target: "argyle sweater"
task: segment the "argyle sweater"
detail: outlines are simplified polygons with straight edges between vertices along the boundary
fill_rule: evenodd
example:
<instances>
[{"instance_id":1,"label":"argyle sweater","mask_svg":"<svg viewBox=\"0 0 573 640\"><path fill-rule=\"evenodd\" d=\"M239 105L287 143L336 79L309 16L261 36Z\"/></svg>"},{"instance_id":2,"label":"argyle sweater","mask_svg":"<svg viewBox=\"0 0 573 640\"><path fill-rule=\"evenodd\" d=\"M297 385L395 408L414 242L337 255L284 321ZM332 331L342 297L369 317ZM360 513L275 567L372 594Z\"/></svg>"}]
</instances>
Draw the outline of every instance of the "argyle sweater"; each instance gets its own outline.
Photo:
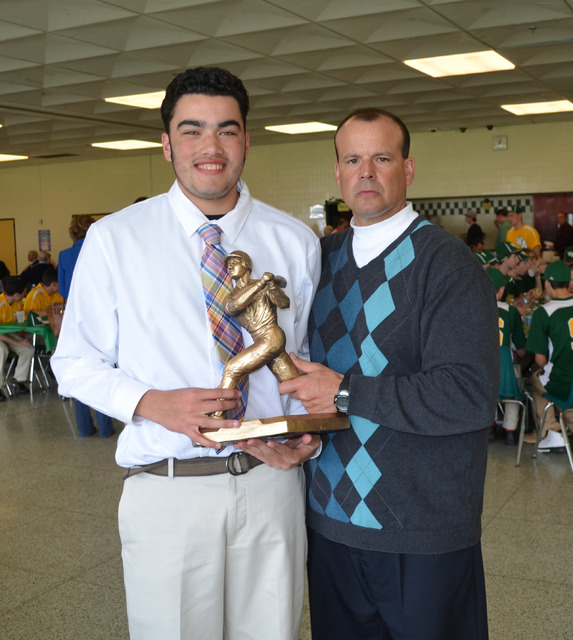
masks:
<instances>
[{"instance_id":1,"label":"argyle sweater","mask_svg":"<svg viewBox=\"0 0 573 640\"><path fill-rule=\"evenodd\" d=\"M309 526L330 539L356 548L399 553L443 553L471 546L479 540L487 450L487 428L494 419L499 377L499 339L496 300L491 282L468 248L457 238L419 217L380 255L360 269L352 257L352 229L323 239L323 271L309 323L311 359L349 376L349 430L324 435L322 455L307 464Z\"/></svg>"}]
</instances>

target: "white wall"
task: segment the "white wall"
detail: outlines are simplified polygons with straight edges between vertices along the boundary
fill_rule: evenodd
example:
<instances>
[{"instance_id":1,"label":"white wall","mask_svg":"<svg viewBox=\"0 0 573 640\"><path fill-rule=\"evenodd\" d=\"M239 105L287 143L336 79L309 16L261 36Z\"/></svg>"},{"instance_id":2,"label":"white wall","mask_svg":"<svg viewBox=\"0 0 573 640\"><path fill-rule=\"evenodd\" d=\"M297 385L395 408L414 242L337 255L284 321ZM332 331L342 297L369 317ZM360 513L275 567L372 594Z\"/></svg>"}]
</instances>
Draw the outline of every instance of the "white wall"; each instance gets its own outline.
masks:
<instances>
[{"instance_id":1,"label":"white wall","mask_svg":"<svg viewBox=\"0 0 573 640\"><path fill-rule=\"evenodd\" d=\"M413 134L411 152L416 161L416 178L408 193L411 198L441 198L459 196L485 197L499 195L566 192L573 191L569 141L573 139L573 123L564 123L475 130ZM111 212L128 205L138 197L155 195L168 189L173 179L171 168L159 150L148 154L101 160L53 162L45 165L27 166L23 163L4 163L0 168L1 218L15 218L18 266L20 271L26 264L27 251L38 246L38 229L50 229L52 242L52 254L56 259L60 250L70 246L68 228L72 214ZM331 197L338 197L333 171L335 157L331 140L314 142L292 141L280 145L252 146L244 175L254 196L283 209L308 222L309 207ZM443 225L457 235L467 230L462 216L444 216ZM508 135L508 151L492 151L493 135ZM494 219L488 218L484 226L486 232Z\"/></svg>"}]
</instances>

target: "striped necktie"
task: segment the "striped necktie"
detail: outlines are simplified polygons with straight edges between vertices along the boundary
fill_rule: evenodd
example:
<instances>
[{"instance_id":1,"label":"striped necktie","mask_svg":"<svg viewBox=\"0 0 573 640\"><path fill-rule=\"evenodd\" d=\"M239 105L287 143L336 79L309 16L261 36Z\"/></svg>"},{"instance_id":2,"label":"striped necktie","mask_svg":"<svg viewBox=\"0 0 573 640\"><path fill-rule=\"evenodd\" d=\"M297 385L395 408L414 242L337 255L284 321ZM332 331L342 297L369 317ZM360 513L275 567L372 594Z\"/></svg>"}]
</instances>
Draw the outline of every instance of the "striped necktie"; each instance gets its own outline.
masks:
<instances>
[{"instance_id":1,"label":"striped necktie","mask_svg":"<svg viewBox=\"0 0 573 640\"><path fill-rule=\"evenodd\" d=\"M243 340L240 326L236 320L224 312L223 301L232 289L232 282L224 264L225 252L221 245L221 230L218 225L211 223L206 223L197 230L206 244L201 259L201 276L206 306L217 355L223 372L225 363L244 348ZM241 393L241 408L227 412L228 419L236 419L241 420L244 416L247 400L247 390L242 381L238 386Z\"/></svg>"}]
</instances>

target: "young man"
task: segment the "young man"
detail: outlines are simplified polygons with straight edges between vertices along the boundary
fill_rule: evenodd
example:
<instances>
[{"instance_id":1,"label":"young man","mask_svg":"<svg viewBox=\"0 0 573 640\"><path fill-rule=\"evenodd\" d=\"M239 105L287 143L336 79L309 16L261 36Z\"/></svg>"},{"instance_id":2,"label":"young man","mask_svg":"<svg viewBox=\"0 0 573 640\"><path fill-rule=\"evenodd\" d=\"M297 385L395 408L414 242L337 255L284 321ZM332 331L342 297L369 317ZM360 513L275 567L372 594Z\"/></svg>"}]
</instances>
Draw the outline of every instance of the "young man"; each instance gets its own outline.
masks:
<instances>
[{"instance_id":1,"label":"young man","mask_svg":"<svg viewBox=\"0 0 573 640\"><path fill-rule=\"evenodd\" d=\"M503 301L505 288L510 279L497 269L488 269L487 273L491 280L495 290L499 317L499 326L500 346L508 347L512 352L515 360L523 361L526 356L525 344L526 340L523 327L523 322L519 312L516 307ZM509 445L518 444L515 434L518 424L519 409L517 405L509 403L505 405L503 426L505 433L505 443ZM490 438L496 434L495 424L490 431Z\"/></svg>"},{"instance_id":2,"label":"young man","mask_svg":"<svg viewBox=\"0 0 573 640\"><path fill-rule=\"evenodd\" d=\"M496 219L493 223L498 230L496 235L495 246L494 248L496 252L500 250L502 245L506 240L507 233L512 227L512 226L508 219L508 213L506 208L500 208L495 211Z\"/></svg>"},{"instance_id":3,"label":"young man","mask_svg":"<svg viewBox=\"0 0 573 640\"><path fill-rule=\"evenodd\" d=\"M466 243L473 251L481 251L484 247L484 240L485 236L481 228L477 222L477 214L475 210L471 209L465 213L465 221L469 226ZM473 248L478 246L481 241L481 248Z\"/></svg>"},{"instance_id":4,"label":"young man","mask_svg":"<svg viewBox=\"0 0 573 640\"><path fill-rule=\"evenodd\" d=\"M300 464L314 454L321 441L308 434L284 443L251 441L239 445L250 452L215 444L201 433L200 428L239 427L238 419L214 419L210 413L239 409L239 391L218 388L222 372L206 308L201 274L202 260L209 252L206 242L225 253L238 249L250 255L257 276L268 270L286 277L290 308L281 311L279 321L286 336L286 349L306 356L307 320L318 277L320 250L317 238L305 224L253 198L240 178L250 145L245 121L250 103L242 81L222 69L201 68L184 71L169 84L161 111L165 129L162 139L165 159L172 164L176 180L169 192L134 205L91 226L77 264L53 367L62 392L127 423L118 440L116 461L130 470L120 503L119 519L131 639L245 639L251 637L298 640L304 590L306 543L304 520L304 478ZM266 366L250 375L245 420L304 412L302 404L279 394L277 380ZM154 291L152 296L141 296L141 282Z\"/></svg>"},{"instance_id":5,"label":"young man","mask_svg":"<svg viewBox=\"0 0 573 640\"><path fill-rule=\"evenodd\" d=\"M535 388L534 399L539 420L548 401L542 394L548 392L562 398L568 397L573 377L573 347L571 329L573 325L573 297L568 289L571 275L570 269L564 262L556 261L547 265L543 276L545 292L552 299L534 312L525 348L534 355L536 364L541 368L540 375L533 375L531 379ZM550 410L547 415L544 429L538 450L544 452L561 448L565 446L560 424L554 415L554 411ZM526 441L535 442L534 438L530 436ZM566 414L567 419L571 420L570 415Z\"/></svg>"},{"instance_id":6,"label":"young man","mask_svg":"<svg viewBox=\"0 0 573 640\"><path fill-rule=\"evenodd\" d=\"M50 266L45 271L42 277L42 282L34 287L28 294L24 301L24 309L27 315L31 311L44 318L47 318L47 308L53 304L63 302L63 298L59 293L58 277L56 269Z\"/></svg>"},{"instance_id":7,"label":"young man","mask_svg":"<svg viewBox=\"0 0 573 640\"><path fill-rule=\"evenodd\" d=\"M34 354L34 347L19 333L0 334L0 402L7 400L2 391L4 380L4 369L6 361L10 352L15 353L18 359L14 373L13 385L15 393L28 394L29 390L25 383L28 377L31 361ZM0 324L12 323L16 321L14 313L23 310L22 301L26 285L20 278L7 278L4 293L0 294Z\"/></svg>"},{"instance_id":8,"label":"young man","mask_svg":"<svg viewBox=\"0 0 573 640\"><path fill-rule=\"evenodd\" d=\"M512 227L506 234L506 241L511 243L521 249L532 249L538 259L541 255L542 250L540 237L538 231L532 226L524 224L523 220L523 216L521 212L510 210L507 215Z\"/></svg>"},{"instance_id":9,"label":"young man","mask_svg":"<svg viewBox=\"0 0 573 640\"><path fill-rule=\"evenodd\" d=\"M463 242L418 216L406 199L406 190L414 178L414 159L409 156L409 131L398 117L374 108L357 111L341 123L334 138L338 157L334 172L343 197L353 214L350 231L323 239L323 270L309 325L312 363L296 358L294 364L308 375L281 384L280 390L301 399L310 412L347 411L353 428L324 437L322 455L308 464L309 582L313 640L346 640L353 638L416 640L484 640L487 636L486 598L480 545L482 505L489 425L493 422L498 393L499 339L495 297L488 277Z\"/></svg>"}]
</instances>

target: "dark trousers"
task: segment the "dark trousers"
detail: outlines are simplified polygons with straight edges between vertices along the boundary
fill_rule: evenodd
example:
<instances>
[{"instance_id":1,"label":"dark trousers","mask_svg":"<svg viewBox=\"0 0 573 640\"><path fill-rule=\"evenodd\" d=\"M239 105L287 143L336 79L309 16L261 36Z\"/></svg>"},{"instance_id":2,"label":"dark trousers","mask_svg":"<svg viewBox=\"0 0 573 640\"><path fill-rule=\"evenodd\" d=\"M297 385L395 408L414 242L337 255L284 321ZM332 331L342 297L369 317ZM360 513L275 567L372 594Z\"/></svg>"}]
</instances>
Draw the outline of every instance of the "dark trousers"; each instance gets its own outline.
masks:
<instances>
[{"instance_id":1,"label":"dark trousers","mask_svg":"<svg viewBox=\"0 0 573 640\"><path fill-rule=\"evenodd\" d=\"M488 636L484 573L480 544L459 551L432 555L398 554L361 550L330 541L309 528L308 574L311 622L313 640L487 640Z\"/></svg>"},{"instance_id":2,"label":"dark trousers","mask_svg":"<svg viewBox=\"0 0 573 640\"><path fill-rule=\"evenodd\" d=\"M90 407L77 400L74 400L77 423L79 433L81 437L87 437L95 433L95 429L91 412ZM108 416L95 410L96 419L101 438L105 438L113 435L114 429L112 419Z\"/></svg>"}]
</instances>

